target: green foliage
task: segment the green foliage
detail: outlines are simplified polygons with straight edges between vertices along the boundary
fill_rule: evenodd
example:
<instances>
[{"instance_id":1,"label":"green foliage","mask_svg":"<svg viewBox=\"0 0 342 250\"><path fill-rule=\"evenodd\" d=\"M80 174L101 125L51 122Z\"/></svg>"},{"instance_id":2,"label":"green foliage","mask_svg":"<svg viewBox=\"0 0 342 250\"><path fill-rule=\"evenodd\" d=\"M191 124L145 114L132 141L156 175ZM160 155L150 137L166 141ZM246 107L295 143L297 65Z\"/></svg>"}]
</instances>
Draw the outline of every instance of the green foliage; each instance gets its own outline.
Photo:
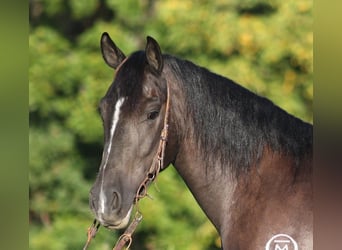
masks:
<instances>
[{"instance_id":1,"label":"green foliage","mask_svg":"<svg viewBox=\"0 0 342 250\"><path fill-rule=\"evenodd\" d=\"M307 121L312 121L313 79L312 46L312 0L292 0L286 1L270 0L194 1L186 0L146 1L130 0L126 1L104 0L73 1L59 0L32 0L30 4L30 57L29 80L30 144L30 249L81 249L86 239L86 230L93 220L88 205L88 193L97 172L102 150L103 134L100 118L96 107L112 81L113 72L103 61L99 47L101 32L108 31L116 43L126 54L144 48L146 35L151 35L159 42L163 51L190 60L215 72L230 78L252 90L269 98L289 112ZM144 218L135 235L132 249L219 249L219 239L215 229L207 219L174 169L169 168L158 177L159 193L153 186L150 191L155 200L143 199L140 206ZM102 229L92 244L93 249L111 249L119 233Z\"/></svg>"}]
</instances>

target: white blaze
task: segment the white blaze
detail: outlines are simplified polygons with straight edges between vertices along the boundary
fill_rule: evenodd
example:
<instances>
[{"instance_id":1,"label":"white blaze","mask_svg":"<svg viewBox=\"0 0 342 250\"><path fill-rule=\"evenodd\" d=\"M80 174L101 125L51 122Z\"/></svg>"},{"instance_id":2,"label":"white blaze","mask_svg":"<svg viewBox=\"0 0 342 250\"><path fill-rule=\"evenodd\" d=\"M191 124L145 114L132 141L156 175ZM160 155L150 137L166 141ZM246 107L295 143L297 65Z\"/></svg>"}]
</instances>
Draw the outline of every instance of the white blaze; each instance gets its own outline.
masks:
<instances>
[{"instance_id":1,"label":"white blaze","mask_svg":"<svg viewBox=\"0 0 342 250\"><path fill-rule=\"evenodd\" d=\"M117 103L116 103L113 115L112 123L111 125L109 142L107 147L107 151L105 157L106 157L105 160L102 171L102 177L100 193L99 202L99 209L103 214L104 212L104 206L106 198L103 191L104 177L104 172L108 163L108 161L112 145L112 141L115 131L117 124L119 120L121 107L124 101L124 100L123 96L122 98L118 99Z\"/></svg>"}]
</instances>

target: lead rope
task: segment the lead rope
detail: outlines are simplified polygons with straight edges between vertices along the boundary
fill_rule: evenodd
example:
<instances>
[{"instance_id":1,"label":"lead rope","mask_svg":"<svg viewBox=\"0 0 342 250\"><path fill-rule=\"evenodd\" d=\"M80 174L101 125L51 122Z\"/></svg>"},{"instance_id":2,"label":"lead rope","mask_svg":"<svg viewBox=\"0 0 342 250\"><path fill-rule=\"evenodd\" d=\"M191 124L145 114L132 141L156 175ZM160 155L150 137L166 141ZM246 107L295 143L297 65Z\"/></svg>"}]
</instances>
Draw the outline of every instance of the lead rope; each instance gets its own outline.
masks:
<instances>
[{"instance_id":1,"label":"lead rope","mask_svg":"<svg viewBox=\"0 0 342 250\"><path fill-rule=\"evenodd\" d=\"M130 224L125 231L119 238L116 244L113 248L113 250L120 250L126 245L128 246L126 247L128 250L132 242L132 235L136 229L138 225L141 221L143 217L142 218L142 214L138 211L135 216L133 221Z\"/></svg>"},{"instance_id":2,"label":"lead rope","mask_svg":"<svg viewBox=\"0 0 342 250\"><path fill-rule=\"evenodd\" d=\"M88 228L87 233L87 240L83 248L83 250L84 250L88 249L88 245L89 246L92 239L93 238L95 238L97 232L100 226L100 224L95 218L92 225L92 226Z\"/></svg>"},{"instance_id":3,"label":"lead rope","mask_svg":"<svg viewBox=\"0 0 342 250\"><path fill-rule=\"evenodd\" d=\"M132 242L132 235L141 221L143 217L139 210L138 204L139 200L145 197L145 196L150 197L147 193L147 188L156 178L160 171L164 165L164 160L166 144L168 136L168 128L170 100L170 95L169 86L167 83L167 97L163 129L162 129L157 153L145 178L139 187L136 194L134 202L137 211L132 221L125 231L118 239L112 250L121 250L125 245L128 250ZM96 234L99 230L100 224L95 218L92 225L92 226L88 228L87 233L87 240L82 250L87 250L89 246L92 239L95 238Z\"/></svg>"}]
</instances>

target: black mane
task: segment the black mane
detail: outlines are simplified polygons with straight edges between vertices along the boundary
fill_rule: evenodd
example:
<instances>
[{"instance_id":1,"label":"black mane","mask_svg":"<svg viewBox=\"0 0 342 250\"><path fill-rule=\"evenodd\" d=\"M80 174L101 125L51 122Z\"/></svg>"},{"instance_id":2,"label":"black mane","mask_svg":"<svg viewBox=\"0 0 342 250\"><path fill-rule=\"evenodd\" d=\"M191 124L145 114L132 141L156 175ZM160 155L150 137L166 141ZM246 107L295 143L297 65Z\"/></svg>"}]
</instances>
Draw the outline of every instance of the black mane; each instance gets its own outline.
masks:
<instances>
[{"instance_id":1,"label":"black mane","mask_svg":"<svg viewBox=\"0 0 342 250\"><path fill-rule=\"evenodd\" d=\"M247 170L251 165L256 164L266 146L277 152L293 156L296 164L304 157L312 154L312 125L305 122L289 114L275 105L269 100L253 93L229 79L213 73L186 60L181 60L169 55L164 55L165 63L169 65L175 76L181 82L180 86L184 91L188 113L183 115L191 118L196 138L205 161L210 163L220 158L223 169L228 165L236 173Z\"/></svg>"}]
</instances>

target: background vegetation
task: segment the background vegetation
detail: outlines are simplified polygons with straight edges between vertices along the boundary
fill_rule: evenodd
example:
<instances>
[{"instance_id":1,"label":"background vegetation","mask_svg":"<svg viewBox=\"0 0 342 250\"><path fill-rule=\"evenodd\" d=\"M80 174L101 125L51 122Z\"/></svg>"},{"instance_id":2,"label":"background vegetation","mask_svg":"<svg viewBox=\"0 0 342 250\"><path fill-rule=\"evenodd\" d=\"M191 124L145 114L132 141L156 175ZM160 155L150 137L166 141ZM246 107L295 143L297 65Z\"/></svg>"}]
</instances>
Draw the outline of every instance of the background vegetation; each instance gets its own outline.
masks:
<instances>
[{"instance_id":1,"label":"background vegetation","mask_svg":"<svg viewBox=\"0 0 342 250\"><path fill-rule=\"evenodd\" d=\"M99 48L99 39L103 31L109 32L116 43L126 54L144 48L146 35L150 35L157 39L163 51L187 59L234 80L254 91L269 98L286 110L307 121L312 122L313 78L312 47L312 1L308 0L214 0L191 1L187 0L127 0L123 1L107 0L30 0L30 60L29 74L30 150L29 192L30 200L30 249L39 250L81 249L86 239L86 230L93 218L88 207L88 193L97 172L102 152L102 126L97 111L97 103L107 89L113 77L113 71L103 63ZM158 193L154 187L149 188L154 200L143 200L141 206L144 218L135 235L132 249L219 249L220 245L218 235L196 203L180 178L173 169L169 168L158 177ZM111 249L119 232L112 232L102 228L89 249Z\"/></svg>"}]
</instances>

